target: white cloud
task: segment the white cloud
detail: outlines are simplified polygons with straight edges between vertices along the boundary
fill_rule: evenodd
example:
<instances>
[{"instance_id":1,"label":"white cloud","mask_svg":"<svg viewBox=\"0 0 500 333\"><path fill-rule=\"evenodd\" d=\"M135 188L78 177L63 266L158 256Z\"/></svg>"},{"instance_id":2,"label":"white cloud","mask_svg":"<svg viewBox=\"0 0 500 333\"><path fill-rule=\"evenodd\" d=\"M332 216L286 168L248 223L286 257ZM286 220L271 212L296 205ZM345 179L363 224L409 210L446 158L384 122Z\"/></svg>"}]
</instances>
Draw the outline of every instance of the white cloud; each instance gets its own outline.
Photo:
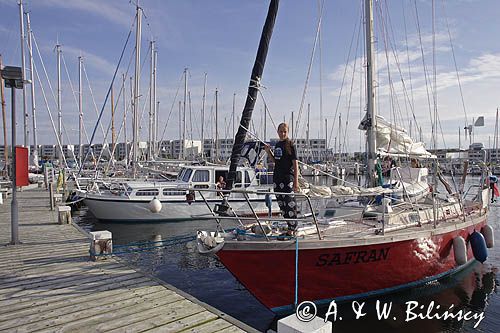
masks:
<instances>
[{"instance_id":1,"label":"white cloud","mask_svg":"<svg viewBox=\"0 0 500 333\"><path fill-rule=\"evenodd\" d=\"M132 22L133 10L123 10L116 2L114 3L109 1L95 0L73 0L69 1L61 0L38 0L31 5L53 7L57 7L65 9L89 12L95 15L102 17L107 20L116 24L124 26L128 28L131 26Z\"/></svg>"}]
</instances>

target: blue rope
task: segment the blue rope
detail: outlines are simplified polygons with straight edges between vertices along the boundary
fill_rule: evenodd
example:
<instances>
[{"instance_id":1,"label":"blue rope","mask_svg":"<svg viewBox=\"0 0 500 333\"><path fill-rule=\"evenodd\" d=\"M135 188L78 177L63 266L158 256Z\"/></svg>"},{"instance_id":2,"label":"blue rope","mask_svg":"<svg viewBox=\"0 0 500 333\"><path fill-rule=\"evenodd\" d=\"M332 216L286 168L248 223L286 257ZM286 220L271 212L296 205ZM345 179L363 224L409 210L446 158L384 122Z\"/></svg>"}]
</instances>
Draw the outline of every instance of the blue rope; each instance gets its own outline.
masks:
<instances>
[{"instance_id":1,"label":"blue rope","mask_svg":"<svg viewBox=\"0 0 500 333\"><path fill-rule=\"evenodd\" d=\"M296 309L298 302L298 259L299 245L298 247L299 242L299 238L296 238L296 244L295 263L295 298L294 305Z\"/></svg>"}]
</instances>

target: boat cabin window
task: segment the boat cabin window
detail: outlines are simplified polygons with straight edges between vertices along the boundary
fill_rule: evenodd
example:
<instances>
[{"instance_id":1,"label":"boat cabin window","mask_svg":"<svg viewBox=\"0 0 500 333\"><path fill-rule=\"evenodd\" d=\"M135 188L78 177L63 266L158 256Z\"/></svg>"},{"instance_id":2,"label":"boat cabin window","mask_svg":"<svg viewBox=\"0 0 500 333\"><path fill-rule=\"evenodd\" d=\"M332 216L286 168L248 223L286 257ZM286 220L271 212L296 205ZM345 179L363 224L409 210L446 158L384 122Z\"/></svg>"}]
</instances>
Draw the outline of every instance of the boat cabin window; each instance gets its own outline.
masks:
<instances>
[{"instance_id":1,"label":"boat cabin window","mask_svg":"<svg viewBox=\"0 0 500 333\"><path fill-rule=\"evenodd\" d=\"M186 168L182 168L179 172L177 176L177 180L182 180L183 178L183 176L186 170Z\"/></svg>"},{"instance_id":2,"label":"boat cabin window","mask_svg":"<svg viewBox=\"0 0 500 333\"><path fill-rule=\"evenodd\" d=\"M186 192L185 190L180 190L176 189L166 188L167 189L163 189L163 195L166 196L183 196L187 193Z\"/></svg>"},{"instance_id":3,"label":"boat cabin window","mask_svg":"<svg viewBox=\"0 0 500 333\"><path fill-rule=\"evenodd\" d=\"M145 189L143 190L137 190L136 195L137 196L157 196L159 193L158 189Z\"/></svg>"},{"instance_id":4,"label":"boat cabin window","mask_svg":"<svg viewBox=\"0 0 500 333\"><path fill-rule=\"evenodd\" d=\"M192 179L193 182L209 182L210 180L210 175L208 170L196 170Z\"/></svg>"},{"instance_id":5,"label":"boat cabin window","mask_svg":"<svg viewBox=\"0 0 500 333\"><path fill-rule=\"evenodd\" d=\"M191 169L186 169L182 176L182 181L187 182L188 182L191 176L193 170Z\"/></svg>"}]
</instances>

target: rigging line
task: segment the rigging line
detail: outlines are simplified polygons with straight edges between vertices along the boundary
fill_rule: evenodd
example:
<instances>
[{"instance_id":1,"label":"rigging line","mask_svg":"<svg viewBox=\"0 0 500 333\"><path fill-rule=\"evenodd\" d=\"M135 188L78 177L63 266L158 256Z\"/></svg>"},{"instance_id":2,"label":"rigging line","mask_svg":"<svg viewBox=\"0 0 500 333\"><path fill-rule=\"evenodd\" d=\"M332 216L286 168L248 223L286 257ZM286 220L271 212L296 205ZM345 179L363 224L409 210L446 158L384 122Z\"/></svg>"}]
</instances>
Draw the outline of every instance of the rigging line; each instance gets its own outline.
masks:
<instances>
[{"instance_id":1,"label":"rigging line","mask_svg":"<svg viewBox=\"0 0 500 333\"><path fill-rule=\"evenodd\" d=\"M181 74L178 87L173 100L165 125L163 129L162 134L160 141L160 142L164 140L165 131L166 131L170 118L176 103L178 94L182 83L183 77L184 74Z\"/></svg>"},{"instance_id":2,"label":"rigging line","mask_svg":"<svg viewBox=\"0 0 500 333\"><path fill-rule=\"evenodd\" d=\"M62 53L62 58L66 73L68 77L68 79L73 96L75 100L75 102L78 106L78 101L75 92L74 87L70 78L69 71L66 64L65 59L63 54ZM85 126L85 124L83 121L83 133L88 143L89 141L89 139L87 130ZM82 120L84 119L84 115L82 113ZM92 151L92 157L95 158L95 157ZM82 164L84 162L86 162L82 160ZM77 166L79 166L78 163L77 161ZM63 126L64 128L64 124L63 122Z\"/></svg>"},{"instance_id":3,"label":"rigging line","mask_svg":"<svg viewBox=\"0 0 500 333\"><path fill-rule=\"evenodd\" d=\"M425 60L425 56L424 52L423 47L421 32L419 19L418 8L416 0L414 0L415 14L417 28L419 40L419 43L422 61L424 77L425 81L426 90L428 106L429 115L432 123L432 113L430 96L429 89L429 80L427 76L427 72Z\"/></svg>"},{"instance_id":4,"label":"rigging line","mask_svg":"<svg viewBox=\"0 0 500 333\"><path fill-rule=\"evenodd\" d=\"M323 130L322 132L323 126L323 85L322 78L323 74L322 63L322 45L321 32L321 28L320 26L319 33L319 108L320 112L319 133L319 138L322 138L323 134ZM320 14L321 15L322 8L324 7L324 0L318 0L319 15Z\"/></svg>"},{"instance_id":5,"label":"rigging line","mask_svg":"<svg viewBox=\"0 0 500 333\"><path fill-rule=\"evenodd\" d=\"M448 16L446 14L445 5L443 0L442 5L442 9L444 14L447 29L451 48L454 65L458 83L461 99L463 109L465 118L465 123L463 124L467 124L467 120L468 118L464 99L464 95L462 89L461 81L458 69L455 53L454 49L454 45L452 39L451 33L448 20Z\"/></svg>"},{"instance_id":6,"label":"rigging line","mask_svg":"<svg viewBox=\"0 0 500 333\"><path fill-rule=\"evenodd\" d=\"M41 80L37 70L37 68L34 63L33 65L34 71L36 75L37 80L38 80L42 94L49 116L49 117L57 144L57 145L62 153L62 150L63 152L61 143L57 134L57 132L50 109L50 107ZM61 154L64 164L67 168L67 163L64 154Z\"/></svg>"},{"instance_id":7,"label":"rigging line","mask_svg":"<svg viewBox=\"0 0 500 333\"><path fill-rule=\"evenodd\" d=\"M82 60L82 66L83 72L85 76L86 80L89 90L94 107L94 108L96 115L99 115L99 113L98 109L90 82L86 70L85 64ZM99 122L99 126L100 126L103 137L103 144L107 144L106 139L106 137L104 129L102 123ZM109 147L108 150L109 152Z\"/></svg>"},{"instance_id":8,"label":"rigging line","mask_svg":"<svg viewBox=\"0 0 500 333\"><path fill-rule=\"evenodd\" d=\"M401 81L403 93L405 97L405 101L408 101L408 104L405 102L407 117L409 119L407 107L409 103L413 119L418 128L418 122L415 113L414 102L410 102L410 97L408 93L408 89L406 85L401 67L401 63L396 52L396 48L389 39L389 45L391 49L393 57L394 57L398 71ZM386 7L387 17L389 21L388 25L391 30L392 36L392 40L395 41L394 32L392 28L391 18L389 14L387 3L386 2ZM411 73L410 75L410 89L412 96L413 101L413 89L411 83ZM407 49L408 61L409 63L408 45L407 43L406 47ZM401 109L401 107L397 99L398 108ZM401 120L404 124L403 119Z\"/></svg>"},{"instance_id":9,"label":"rigging line","mask_svg":"<svg viewBox=\"0 0 500 333\"><path fill-rule=\"evenodd\" d=\"M358 22L360 22L356 20L351 39L348 53L346 63L345 65L341 83L339 94L335 110L335 114L331 125L331 129L328 142L327 147L331 145L331 141L333 136L333 133L340 105L340 101L341 99L344 86L347 72L347 68L349 67L349 63L351 58L351 54L356 33L357 28L360 29L361 25L358 28ZM363 19L361 14L360 17L360 21L364 20Z\"/></svg>"},{"instance_id":10,"label":"rigging line","mask_svg":"<svg viewBox=\"0 0 500 333\"><path fill-rule=\"evenodd\" d=\"M111 165L112 163L113 167L115 162L114 156L116 145L112 147L112 151L110 150L109 145L107 145L107 149L109 153L109 157L108 166L106 170L106 173ZM108 126L103 139L103 142L106 143L112 125L111 120L108 124ZM116 106L120 101L120 99L122 95L122 92L124 92L124 83L122 83L121 86L119 93L116 100ZM97 161L100 161L105 150L104 149L104 145L103 145L99 155ZM97 178L97 163L95 166L95 174ZM117 137L119 137L120 133L119 131ZM121 132L121 128L120 126L120 130Z\"/></svg>"},{"instance_id":11,"label":"rigging line","mask_svg":"<svg viewBox=\"0 0 500 333\"><path fill-rule=\"evenodd\" d=\"M118 138L120 137L122 129L126 126L125 122L127 118L122 116L122 120L116 136ZM125 82L123 81L120 88L120 95L123 91L123 95L125 99L125 91L126 87L125 86ZM105 169L105 173L109 172L108 171L111 166L111 159L110 159ZM114 157L116 149L118 145L119 144L115 144L112 151L112 155L110 156ZM129 105L125 108L124 113L126 114L128 113L129 107L132 105ZM124 144L127 145L127 143L124 139Z\"/></svg>"},{"instance_id":12,"label":"rigging line","mask_svg":"<svg viewBox=\"0 0 500 333\"><path fill-rule=\"evenodd\" d=\"M347 152L346 146L347 138L347 132L349 121L349 117L351 108L351 104L354 87L354 82L356 71L357 58L355 58L353 68L351 82L350 91L348 99L348 103L346 121L344 132L343 143L342 147L343 151L341 149L340 153L344 152L342 151ZM356 54L358 53L359 41L360 41L361 29L358 29L358 31L356 43L356 48L354 53ZM341 138L339 136L339 143Z\"/></svg>"},{"instance_id":13,"label":"rigging line","mask_svg":"<svg viewBox=\"0 0 500 333\"><path fill-rule=\"evenodd\" d=\"M310 60L308 68L305 82L304 87L302 94L301 101L294 131L294 136L296 132L297 136L300 128L299 126L307 92L312 66L314 61L314 57L318 41L319 35L323 14L323 7L321 7L320 14L318 18L317 28L313 45L313 48L311 52Z\"/></svg>"},{"instance_id":14,"label":"rigging line","mask_svg":"<svg viewBox=\"0 0 500 333\"><path fill-rule=\"evenodd\" d=\"M132 28L128 34L124 47L122 50L117 66L116 66L112 80L105 97L104 103L98 118L97 123L99 123L101 119L104 112L105 107L109 97L110 91L111 93L111 88L114 82L124 54L130 38L132 32ZM97 124L96 125L93 131L89 145L90 144L91 146L94 139L97 128ZM87 154L85 156L85 160L88 156L89 152L87 150ZM78 173L82 172L81 171L82 167L81 165Z\"/></svg>"},{"instance_id":15,"label":"rigging line","mask_svg":"<svg viewBox=\"0 0 500 333\"><path fill-rule=\"evenodd\" d=\"M273 118L267 105L267 103L263 94L260 88L257 88L257 89L259 93L262 98L262 99L264 106L266 114L266 115L268 114L271 121L275 130L277 130L277 126Z\"/></svg>"},{"instance_id":16,"label":"rigging line","mask_svg":"<svg viewBox=\"0 0 500 333\"><path fill-rule=\"evenodd\" d=\"M34 44L42 66L43 71L53 98L54 99L54 103L56 103L57 99L55 95L49 79L47 71L42 57L40 52L36 38L34 32L32 35L33 40L33 44Z\"/></svg>"},{"instance_id":17,"label":"rigging line","mask_svg":"<svg viewBox=\"0 0 500 333\"><path fill-rule=\"evenodd\" d=\"M414 101L414 96L412 84L411 67L410 57L409 53L408 38L407 27L404 2L402 2L403 18L405 34L406 52L407 56L408 70L408 75L410 88L411 96L411 100L409 101L412 112L414 113L415 104ZM415 124L416 128L418 128L418 124Z\"/></svg>"},{"instance_id":18,"label":"rigging line","mask_svg":"<svg viewBox=\"0 0 500 333\"><path fill-rule=\"evenodd\" d=\"M390 121L391 125L397 123L396 110L396 106L395 99L397 98L391 73L390 61L388 53L388 41L387 43L388 35L388 31L384 20L384 16L382 12L382 2L378 8L377 14L379 19L380 25L379 25L381 32L380 32L383 38L384 46L384 52L386 64L388 84L389 88L390 114ZM389 139L389 147L391 143Z\"/></svg>"}]
</instances>

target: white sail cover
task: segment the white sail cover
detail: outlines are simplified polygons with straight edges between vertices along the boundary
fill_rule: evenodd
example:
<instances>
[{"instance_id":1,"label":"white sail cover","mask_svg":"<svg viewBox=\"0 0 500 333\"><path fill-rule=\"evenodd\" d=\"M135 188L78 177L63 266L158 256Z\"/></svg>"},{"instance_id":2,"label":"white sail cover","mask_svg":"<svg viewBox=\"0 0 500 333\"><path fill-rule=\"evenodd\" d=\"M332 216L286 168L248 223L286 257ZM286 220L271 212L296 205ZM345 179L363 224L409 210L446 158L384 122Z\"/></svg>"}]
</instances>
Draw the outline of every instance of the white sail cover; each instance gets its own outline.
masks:
<instances>
[{"instance_id":1,"label":"white sail cover","mask_svg":"<svg viewBox=\"0 0 500 333\"><path fill-rule=\"evenodd\" d=\"M388 122L381 116L377 115L376 126L375 125L376 131L377 149L379 153L394 154L401 154L423 158L432 156L432 154L426 150L424 144L421 142L414 142L410 136L407 133L405 129Z\"/></svg>"}]
</instances>

